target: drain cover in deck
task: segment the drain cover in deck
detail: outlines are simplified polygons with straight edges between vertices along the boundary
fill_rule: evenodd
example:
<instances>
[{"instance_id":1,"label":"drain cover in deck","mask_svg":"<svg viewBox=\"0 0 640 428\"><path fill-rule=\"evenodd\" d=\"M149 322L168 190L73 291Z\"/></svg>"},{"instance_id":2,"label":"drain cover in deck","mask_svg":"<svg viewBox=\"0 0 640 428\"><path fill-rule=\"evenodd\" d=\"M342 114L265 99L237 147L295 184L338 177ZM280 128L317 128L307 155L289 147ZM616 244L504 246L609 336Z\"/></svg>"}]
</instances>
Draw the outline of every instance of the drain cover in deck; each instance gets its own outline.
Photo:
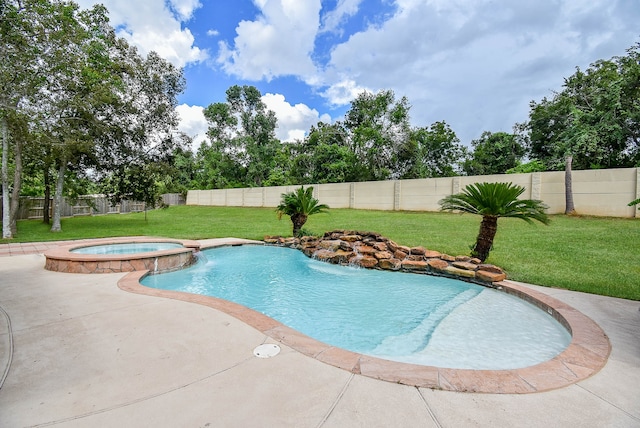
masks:
<instances>
[{"instance_id":1,"label":"drain cover in deck","mask_svg":"<svg viewBox=\"0 0 640 428\"><path fill-rule=\"evenodd\" d=\"M256 357L263 358L270 358L276 355L280 352L280 347L275 344L263 344L256 347L253 352Z\"/></svg>"}]
</instances>

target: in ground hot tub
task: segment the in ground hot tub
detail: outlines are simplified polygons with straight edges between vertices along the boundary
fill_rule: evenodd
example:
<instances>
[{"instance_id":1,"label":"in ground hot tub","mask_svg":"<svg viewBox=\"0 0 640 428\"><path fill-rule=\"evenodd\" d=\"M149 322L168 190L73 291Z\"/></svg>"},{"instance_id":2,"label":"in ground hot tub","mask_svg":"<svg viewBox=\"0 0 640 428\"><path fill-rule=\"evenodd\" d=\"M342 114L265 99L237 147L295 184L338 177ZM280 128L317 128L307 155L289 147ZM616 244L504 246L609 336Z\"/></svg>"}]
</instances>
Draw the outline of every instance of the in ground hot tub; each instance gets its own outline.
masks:
<instances>
[{"instance_id":1,"label":"in ground hot tub","mask_svg":"<svg viewBox=\"0 0 640 428\"><path fill-rule=\"evenodd\" d=\"M58 272L77 273L106 273L140 271L146 270L152 273L157 273L174 271L195 263L196 259L195 254L199 249L199 243L195 241L175 240L144 238L129 238L127 239L109 239L86 241L56 248L45 252L46 261L45 269Z\"/></svg>"}]
</instances>

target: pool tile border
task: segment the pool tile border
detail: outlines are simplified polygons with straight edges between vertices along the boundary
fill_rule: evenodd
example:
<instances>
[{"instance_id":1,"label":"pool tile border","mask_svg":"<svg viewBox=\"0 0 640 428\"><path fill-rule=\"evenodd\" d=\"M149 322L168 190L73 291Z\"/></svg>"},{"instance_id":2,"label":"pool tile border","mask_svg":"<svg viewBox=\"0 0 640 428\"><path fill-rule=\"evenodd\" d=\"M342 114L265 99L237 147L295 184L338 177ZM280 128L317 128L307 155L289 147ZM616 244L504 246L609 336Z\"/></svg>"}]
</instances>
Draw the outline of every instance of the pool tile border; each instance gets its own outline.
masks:
<instances>
[{"instance_id":1,"label":"pool tile border","mask_svg":"<svg viewBox=\"0 0 640 428\"><path fill-rule=\"evenodd\" d=\"M507 394L521 394L548 391L568 386L592 376L605 366L611 351L611 344L603 330L592 320L572 307L545 294L510 281L504 281L494 284L498 289L525 299L551 314L573 334L570 344L562 353L550 360L530 367L506 370L477 370L444 368L389 361L338 348L313 339L265 315L236 303L212 297L146 287L140 284L140 280L147 274L146 270L127 273L117 284L124 291L151 296L167 298L203 305L226 313L255 328L271 338L307 356L350 372L381 380L419 387L460 392ZM219 245L208 246L208 248L222 246L246 244L246 241L230 242Z\"/></svg>"}]
</instances>

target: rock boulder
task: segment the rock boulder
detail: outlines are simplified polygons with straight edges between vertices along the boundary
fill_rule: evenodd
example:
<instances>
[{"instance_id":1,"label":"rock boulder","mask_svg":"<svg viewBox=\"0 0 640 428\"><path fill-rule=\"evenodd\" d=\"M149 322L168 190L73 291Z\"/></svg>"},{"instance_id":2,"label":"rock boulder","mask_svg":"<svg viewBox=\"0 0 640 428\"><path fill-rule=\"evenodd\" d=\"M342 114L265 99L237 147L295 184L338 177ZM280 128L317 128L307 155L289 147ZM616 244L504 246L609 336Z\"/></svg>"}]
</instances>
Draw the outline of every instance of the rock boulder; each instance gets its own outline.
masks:
<instances>
[{"instance_id":1,"label":"rock boulder","mask_svg":"<svg viewBox=\"0 0 640 428\"><path fill-rule=\"evenodd\" d=\"M285 246L298 249L309 257L335 264L359 266L365 268L422 273L450 277L485 284L490 284L506 279L506 275L502 269L490 264L484 264L476 258L461 255L457 256L452 256L421 246L411 247L400 245L376 233L370 232L343 230L336 230L325 233L322 238L308 237L298 238L265 237L264 243L270 245Z\"/></svg>"}]
</instances>

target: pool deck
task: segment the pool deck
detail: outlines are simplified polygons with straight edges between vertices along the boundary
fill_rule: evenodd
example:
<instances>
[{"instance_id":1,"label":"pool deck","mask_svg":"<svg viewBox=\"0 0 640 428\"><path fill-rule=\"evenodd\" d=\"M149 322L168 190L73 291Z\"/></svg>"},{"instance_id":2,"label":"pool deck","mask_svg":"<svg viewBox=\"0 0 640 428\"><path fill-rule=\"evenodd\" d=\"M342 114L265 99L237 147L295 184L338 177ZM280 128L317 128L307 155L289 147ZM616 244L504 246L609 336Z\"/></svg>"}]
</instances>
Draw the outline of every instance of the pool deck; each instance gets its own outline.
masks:
<instances>
[{"instance_id":1,"label":"pool deck","mask_svg":"<svg viewBox=\"0 0 640 428\"><path fill-rule=\"evenodd\" d=\"M487 394L436 390L377 380L327 364L280 343L282 350L275 358L255 358L253 348L264 343L278 343L274 338L228 314L204 305L161 297L128 293L117 286L127 274L74 274L45 271L43 252L61 243L0 244L0 427L52 426L71 427L222 426L227 427L280 426L313 427L541 427L640 427L640 302L529 285L523 286L553 297L583 312L602 328L611 342L611 353L604 368L591 377L560 389L526 394ZM205 246L237 242L228 239L200 241Z\"/></svg>"}]
</instances>

